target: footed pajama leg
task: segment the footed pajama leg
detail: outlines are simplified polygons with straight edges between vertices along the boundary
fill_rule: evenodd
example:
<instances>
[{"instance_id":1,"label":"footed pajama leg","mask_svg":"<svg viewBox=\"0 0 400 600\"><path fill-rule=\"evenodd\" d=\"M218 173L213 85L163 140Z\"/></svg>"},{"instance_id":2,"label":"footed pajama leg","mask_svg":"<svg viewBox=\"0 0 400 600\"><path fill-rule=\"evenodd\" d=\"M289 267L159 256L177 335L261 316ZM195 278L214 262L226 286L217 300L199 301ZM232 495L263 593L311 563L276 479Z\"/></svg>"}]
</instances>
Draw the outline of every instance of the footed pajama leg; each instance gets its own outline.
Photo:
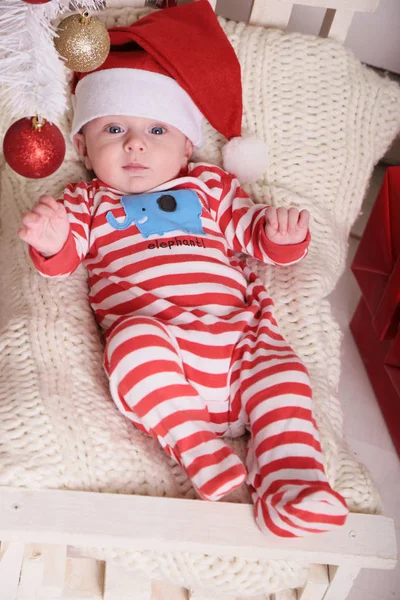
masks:
<instances>
[{"instance_id":1,"label":"footed pajama leg","mask_svg":"<svg viewBox=\"0 0 400 600\"><path fill-rule=\"evenodd\" d=\"M279 536L290 537L304 536L312 533L323 532L344 524L348 511L345 500L330 487L325 474L318 432L312 413L310 383L306 369L288 345L271 344L271 337L267 343L264 335L257 338L249 339L241 361L237 364L236 377L240 378L240 397L250 425L251 438L247 454L248 480L254 504L256 520L261 530L270 531Z\"/></svg>"},{"instance_id":2,"label":"footed pajama leg","mask_svg":"<svg viewBox=\"0 0 400 600\"><path fill-rule=\"evenodd\" d=\"M167 453L183 467L203 499L216 500L242 484L246 476L246 470L237 455L213 432L206 404L186 379L177 344L164 325L153 318L133 316L120 321L108 335L105 353L105 368L110 380L110 389L114 400L120 410L142 430L156 438Z\"/></svg>"}]
</instances>

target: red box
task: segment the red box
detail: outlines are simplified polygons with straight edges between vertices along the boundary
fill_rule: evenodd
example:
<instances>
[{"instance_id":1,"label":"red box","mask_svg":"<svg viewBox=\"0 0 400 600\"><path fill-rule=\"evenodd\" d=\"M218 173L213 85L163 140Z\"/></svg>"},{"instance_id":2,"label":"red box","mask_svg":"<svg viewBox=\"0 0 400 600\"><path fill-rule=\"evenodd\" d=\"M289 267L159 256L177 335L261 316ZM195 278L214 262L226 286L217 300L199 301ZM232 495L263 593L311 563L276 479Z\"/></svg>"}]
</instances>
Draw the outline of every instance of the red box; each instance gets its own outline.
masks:
<instances>
[{"instance_id":1,"label":"red box","mask_svg":"<svg viewBox=\"0 0 400 600\"><path fill-rule=\"evenodd\" d=\"M400 335L399 331L400 317L400 167L388 167L385 177L358 248L351 267L362 292L362 298L357 308L350 325L351 329L396 448L400 456Z\"/></svg>"},{"instance_id":2,"label":"red box","mask_svg":"<svg viewBox=\"0 0 400 600\"><path fill-rule=\"evenodd\" d=\"M386 363L387 357L390 352L392 343L388 340L379 341L372 323L371 316L365 300L361 299L350 324L351 329L383 415L394 444L400 457L400 370L398 366L394 367ZM397 346L399 346L400 338L398 334L397 339Z\"/></svg>"}]
</instances>

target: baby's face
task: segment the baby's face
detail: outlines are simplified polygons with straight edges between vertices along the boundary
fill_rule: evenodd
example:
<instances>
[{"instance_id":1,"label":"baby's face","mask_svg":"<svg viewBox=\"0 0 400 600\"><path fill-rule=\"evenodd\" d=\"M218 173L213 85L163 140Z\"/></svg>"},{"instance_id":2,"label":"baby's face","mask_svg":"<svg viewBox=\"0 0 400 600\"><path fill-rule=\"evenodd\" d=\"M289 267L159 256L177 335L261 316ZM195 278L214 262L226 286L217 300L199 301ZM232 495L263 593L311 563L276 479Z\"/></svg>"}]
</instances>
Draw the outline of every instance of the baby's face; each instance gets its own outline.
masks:
<instances>
[{"instance_id":1,"label":"baby's face","mask_svg":"<svg viewBox=\"0 0 400 600\"><path fill-rule=\"evenodd\" d=\"M83 133L75 134L74 141L79 152L83 157L87 168L94 171L97 177L107 185L126 194L143 193L176 177L182 168L186 166L194 147L182 132L171 126L151 119L127 116L108 116L95 119L84 126Z\"/></svg>"}]
</instances>

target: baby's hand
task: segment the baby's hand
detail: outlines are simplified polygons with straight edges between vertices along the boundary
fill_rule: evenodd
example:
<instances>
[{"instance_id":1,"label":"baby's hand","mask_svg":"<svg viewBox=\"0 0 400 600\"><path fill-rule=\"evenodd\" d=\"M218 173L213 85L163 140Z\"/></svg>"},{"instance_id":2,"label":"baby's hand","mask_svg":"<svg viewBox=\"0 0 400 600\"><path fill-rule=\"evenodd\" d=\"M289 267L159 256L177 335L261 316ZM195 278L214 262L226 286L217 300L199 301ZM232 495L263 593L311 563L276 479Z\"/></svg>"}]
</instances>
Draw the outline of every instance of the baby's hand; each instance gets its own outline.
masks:
<instances>
[{"instance_id":1,"label":"baby's hand","mask_svg":"<svg viewBox=\"0 0 400 600\"><path fill-rule=\"evenodd\" d=\"M33 207L31 211L23 215L22 220L23 228L19 229L18 236L34 248L44 256L50 257L58 253L64 245L69 235L70 226L66 210L64 206L49 195L43 195L39 198L39 202Z\"/></svg>"},{"instance_id":2,"label":"baby's hand","mask_svg":"<svg viewBox=\"0 0 400 600\"><path fill-rule=\"evenodd\" d=\"M295 207L288 210L284 208L280 208L276 209L272 207L268 207L266 214L266 220L265 231L268 238L273 242L279 245L301 243L306 239L309 221L309 212L306 210L298 211Z\"/></svg>"}]
</instances>

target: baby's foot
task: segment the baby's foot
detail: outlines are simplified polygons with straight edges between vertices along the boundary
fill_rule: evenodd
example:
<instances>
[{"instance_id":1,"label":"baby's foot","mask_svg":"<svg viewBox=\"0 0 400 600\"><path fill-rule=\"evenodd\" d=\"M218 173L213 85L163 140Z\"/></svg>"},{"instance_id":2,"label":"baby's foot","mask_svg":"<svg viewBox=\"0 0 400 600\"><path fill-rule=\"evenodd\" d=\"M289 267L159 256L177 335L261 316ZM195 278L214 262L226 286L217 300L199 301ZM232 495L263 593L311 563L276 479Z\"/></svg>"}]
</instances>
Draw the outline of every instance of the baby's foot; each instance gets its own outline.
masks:
<instances>
[{"instance_id":1,"label":"baby's foot","mask_svg":"<svg viewBox=\"0 0 400 600\"><path fill-rule=\"evenodd\" d=\"M309 485L286 485L280 491L270 495L259 496L254 487L250 486L255 509L255 518L260 529L265 532L269 531L279 536L286 537L300 537L315 533L325 532L344 524L348 513L348 509L343 498L329 486L328 482L316 482Z\"/></svg>"},{"instance_id":2,"label":"baby's foot","mask_svg":"<svg viewBox=\"0 0 400 600\"><path fill-rule=\"evenodd\" d=\"M246 470L240 459L222 439L212 436L210 439L184 452L180 456L180 462L185 469L194 486L202 498L207 500L216 501L243 484L247 475Z\"/></svg>"}]
</instances>

